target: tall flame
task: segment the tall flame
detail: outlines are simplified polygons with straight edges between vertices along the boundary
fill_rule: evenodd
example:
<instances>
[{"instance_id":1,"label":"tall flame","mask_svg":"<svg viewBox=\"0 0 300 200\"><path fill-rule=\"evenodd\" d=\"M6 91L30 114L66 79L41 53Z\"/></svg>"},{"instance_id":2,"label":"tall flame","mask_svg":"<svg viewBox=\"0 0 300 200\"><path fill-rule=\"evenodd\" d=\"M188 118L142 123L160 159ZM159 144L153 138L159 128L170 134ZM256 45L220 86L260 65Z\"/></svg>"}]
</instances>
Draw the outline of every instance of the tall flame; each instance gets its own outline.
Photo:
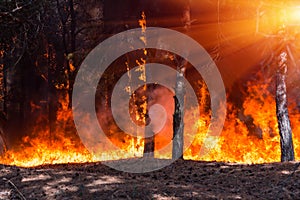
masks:
<instances>
[{"instance_id":1,"label":"tall flame","mask_svg":"<svg viewBox=\"0 0 300 200\"><path fill-rule=\"evenodd\" d=\"M259 82L248 82L248 94L245 99L243 105L243 109L237 108L234 104L230 103L227 104L227 116L224 127L219 139L217 146L210 152L206 155L200 156L199 153L200 148L204 140L205 134L204 134L207 129L209 121L208 117L202 117L198 121L198 132L193 143L189 149L185 152L184 157L186 159L212 161L234 162L251 164L252 163L257 163L280 162L280 157L281 153L280 148L280 138L277 124L275 99L268 89L269 83L268 81L263 83L258 81ZM299 145L300 139L298 123L299 123L299 111L294 103L289 106L290 118L294 135L293 136L294 147L295 147L296 160L300 160L300 150ZM253 124L256 128L250 131L246 124L249 118L253 119ZM240 112L244 112L242 118Z\"/></svg>"}]
</instances>

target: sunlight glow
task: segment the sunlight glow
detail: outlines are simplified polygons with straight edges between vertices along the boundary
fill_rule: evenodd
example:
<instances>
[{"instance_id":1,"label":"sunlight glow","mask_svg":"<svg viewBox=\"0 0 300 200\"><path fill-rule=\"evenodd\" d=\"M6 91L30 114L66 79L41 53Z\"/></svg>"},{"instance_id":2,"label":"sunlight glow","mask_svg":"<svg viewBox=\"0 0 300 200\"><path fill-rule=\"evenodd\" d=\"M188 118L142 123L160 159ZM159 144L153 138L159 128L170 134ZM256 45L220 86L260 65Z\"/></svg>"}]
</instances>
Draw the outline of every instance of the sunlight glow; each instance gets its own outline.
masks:
<instances>
[{"instance_id":1,"label":"sunlight glow","mask_svg":"<svg viewBox=\"0 0 300 200\"><path fill-rule=\"evenodd\" d=\"M262 4L258 7L257 11L256 28L256 33L258 33L267 36L276 36L283 31L285 32L286 28L297 28L297 30L300 26L300 4L299 6L294 3L293 4L289 3L290 4L284 3L279 4L274 3L275 4L271 3L267 4Z\"/></svg>"},{"instance_id":2,"label":"sunlight glow","mask_svg":"<svg viewBox=\"0 0 300 200\"><path fill-rule=\"evenodd\" d=\"M294 7L287 9L287 21L288 25L293 26L300 26L300 6L296 6L298 7Z\"/></svg>"}]
</instances>

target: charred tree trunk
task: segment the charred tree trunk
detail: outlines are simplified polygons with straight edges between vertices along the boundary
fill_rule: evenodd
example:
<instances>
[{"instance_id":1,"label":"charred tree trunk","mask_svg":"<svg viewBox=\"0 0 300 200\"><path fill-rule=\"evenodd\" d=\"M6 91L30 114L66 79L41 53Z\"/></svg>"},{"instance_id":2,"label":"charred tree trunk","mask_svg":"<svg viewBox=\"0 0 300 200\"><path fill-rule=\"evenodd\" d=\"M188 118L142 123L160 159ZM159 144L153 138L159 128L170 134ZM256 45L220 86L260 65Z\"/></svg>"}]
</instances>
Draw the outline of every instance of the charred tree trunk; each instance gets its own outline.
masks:
<instances>
[{"instance_id":1,"label":"charred tree trunk","mask_svg":"<svg viewBox=\"0 0 300 200\"><path fill-rule=\"evenodd\" d=\"M279 59L278 68L276 76L276 112L278 121L278 125L280 137L281 155L281 160L282 162L287 161L293 161L294 159L294 151L292 137L292 132L288 113L287 100L286 81L285 83L287 68L287 53L283 51L280 55Z\"/></svg>"},{"instance_id":2,"label":"charred tree trunk","mask_svg":"<svg viewBox=\"0 0 300 200\"><path fill-rule=\"evenodd\" d=\"M146 126L145 131L144 148L144 152L143 157L154 157L155 145L155 138L154 133L151 126ZM148 111L149 113L149 98L152 92L153 92L151 87L150 89L146 84L145 89L147 97L146 98L147 108L147 112L145 116L146 120L146 125L147 125L151 122L149 116Z\"/></svg>"},{"instance_id":3,"label":"charred tree trunk","mask_svg":"<svg viewBox=\"0 0 300 200\"><path fill-rule=\"evenodd\" d=\"M47 44L48 46L47 45L48 51L47 49L48 55L48 113L49 133L49 139L50 145L53 141L55 130L56 115L57 109L57 101L56 103L57 96L55 86L54 86L56 74L55 73L56 61L54 60L55 58L55 51L52 45Z\"/></svg>"},{"instance_id":4,"label":"charred tree trunk","mask_svg":"<svg viewBox=\"0 0 300 200\"><path fill-rule=\"evenodd\" d=\"M0 85L0 96L1 94L0 103L1 101L0 110L0 156L5 153L5 152L7 148L7 144L5 140L6 134L5 136L6 129L5 131L6 123L7 119L5 115L7 110L6 107L6 97L7 99L6 91L6 87L7 83L6 81L7 65L4 60L5 60L5 54L3 53L4 54L0 54L0 80L1 78Z\"/></svg>"},{"instance_id":5,"label":"charred tree trunk","mask_svg":"<svg viewBox=\"0 0 300 200\"><path fill-rule=\"evenodd\" d=\"M186 69L185 67L187 63L186 61L182 60L181 62L177 63L177 73L175 91L174 101L175 103L175 110L173 116L173 140L172 159L179 159L177 158L183 159L183 154L184 136L183 138L184 132L184 119L183 121L184 113L184 102L185 92L184 77L184 73ZM183 26L186 32L190 30L191 26L191 12L190 1L184 1L183 4L183 10L181 20L183 22ZM185 53L186 53L187 56L189 54L188 49Z\"/></svg>"},{"instance_id":6,"label":"charred tree trunk","mask_svg":"<svg viewBox=\"0 0 300 200\"><path fill-rule=\"evenodd\" d=\"M76 17L74 8L74 4L73 0L69 0L70 16L71 17L70 28L71 47L71 58L68 59L68 63L67 65L69 84L68 88L69 102L69 108L73 107L72 106L72 96L74 80L75 79L73 71L71 68L71 64L74 68L73 63L73 59L74 53L76 50L76 32L75 34L76 28Z\"/></svg>"},{"instance_id":7,"label":"charred tree trunk","mask_svg":"<svg viewBox=\"0 0 300 200\"><path fill-rule=\"evenodd\" d=\"M154 134L151 128L152 127L147 127L146 126L145 131L144 148L143 157L154 157L154 152L155 148L154 141Z\"/></svg>"},{"instance_id":8,"label":"charred tree trunk","mask_svg":"<svg viewBox=\"0 0 300 200\"><path fill-rule=\"evenodd\" d=\"M6 118L3 113L0 113L0 156L4 154L5 153L7 149L7 145L4 133L5 131L6 122Z\"/></svg>"},{"instance_id":9,"label":"charred tree trunk","mask_svg":"<svg viewBox=\"0 0 300 200\"><path fill-rule=\"evenodd\" d=\"M58 0L56 0L56 5L59 18L61 25L61 34L63 47L66 60L65 61L66 63L68 84L67 89L68 90L69 102L68 106L70 109L72 104L71 99L73 86L75 77L73 72L74 70L73 60L74 58L74 53L76 50L76 12L74 6L74 2L73 0L69 0L66 2L62 2L62 3Z\"/></svg>"},{"instance_id":10,"label":"charred tree trunk","mask_svg":"<svg viewBox=\"0 0 300 200\"><path fill-rule=\"evenodd\" d=\"M176 83L174 100L175 102L175 111L173 117L173 141L172 158L175 159L179 158L183 159L183 146L184 142L183 137L184 124L183 120L184 112L184 98L185 94L184 81L183 73L182 71L177 73Z\"/></svg>"},{"instance_id":11,"label":"charred tree trunk","mask_svg":"<svg viewBox=\"0 0 300 200\"><path fill-rule=\"evenodd\" d=\"M0 134L0 156L3 155L4 155L4 152L5 154L7 148L6 145L5 141L4 140L4 136L3 138Z\"/></svg>"},{"instance_id":12,"label":"charred tree trunk","mask_svg":"<svg viewBox=\"0 0 300 200\"><path fill-rule=\"evenodd\" d=\"M8 97L7 92L7 67L8 66L4 65L3 70L3 111L6 115L7 111L7 95Z\"/></svg>"},{"instance_id":13,"label":"charred tree trunk","mask_svg":"<svg viewBox=\"0 0 300 200\"><path fill-rule=\"evenodd\" d=\"M76 28L76 20L75 15L74 4L73 0L69 0L70 18L71 16L70 23L70 30L71 46L71 52L73 53L76 49L76 36L75 32Z\"/></svg>"}]
</instances>

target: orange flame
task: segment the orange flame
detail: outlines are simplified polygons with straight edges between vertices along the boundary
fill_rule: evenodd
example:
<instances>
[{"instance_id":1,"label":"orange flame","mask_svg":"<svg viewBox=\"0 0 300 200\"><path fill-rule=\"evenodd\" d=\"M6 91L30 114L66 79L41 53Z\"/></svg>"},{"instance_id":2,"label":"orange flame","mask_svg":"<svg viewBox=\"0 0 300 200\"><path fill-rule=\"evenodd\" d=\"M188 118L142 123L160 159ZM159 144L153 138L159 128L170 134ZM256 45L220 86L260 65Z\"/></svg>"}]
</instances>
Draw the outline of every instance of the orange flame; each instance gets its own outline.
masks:
<instances>
[{"instance_id":1,"label":"orange flame","mask_svg":"<svg viewBox=\"0 0 300 200\"><path fill-rule=\"evenodd\" d=\"M244 121L238 116L241 110L229 102L227 106L227 118L222 132L215 148L206 155L200 156L199 152L204 140L210 121L209 111L204 111L208 96L205 93L205 88L200 89L202 106L201 118L195 123L188 120L191 115L193 111L187 111L185 117L185 137L195 137L192 145L188 147L184 154L185 159L212 161L219 161L245 163L255 163L280 162L280 151L279 136L275 108L275 100L267 88L268 83L260 83L256 84L248 82L248 93L243 104L244 115L253 117L253 124L262 131L261 135L251 134L247 128ZM61 106L57 113L57 120L55 128L55 132L52 136L48 128L41 126L37 121L37 125L33 131L32 135L24 137L18 149L14 149L8 150L4 156L0 159L0 163L28 167L46 164L67 163L74 162L79 163L119 159L137 157L141 157L143 153L144 140L141 138L126 137L122 142L119 152L104 151L97 157L88 152L78 139L69 131L74 129L72 122L72 113L68 106L68 96L66 95L60 99ZM295 125L299 123L300 116L299 112L296 112L294 103L290 107L290 117L294 135L293 136L296 158L299 161L300 149L299 145L300 139L298 132L300 128ZM158 134L155 139L156 144L165 144L164 140L172 140L171 136L166 138ZM156 152L155 157L162 158L171 158L171 154L169 150L166 152ZM188 135L196 128L198 131L196 135ZM118 138L111 138L116 142L121 143ZM167 130L171 132L171 127ZM36 106L35 109L40 109Z\"/></svg>"},{"instance_id":2,"label":"orange flame","mask_svg":"<svg viewBox=\"0 0 300 200\"><path fill-rule=\"evenodd\" d=\"M189 149L185 152L184 157L186 159L212 161L234 162L251 164L252 163L257 163L280 162L280 157L281 153L280 148L280 138L277 123L275 98L267 89L269 83L257 83L255 84L248 82L248 95L243 103L244 113L247 117L252 117L254 125L261 130L261 133L254 134L249 131L244 121L241 120L239 116L241 110L230 103L227 104L227 116L224 127L219 139L217 146L210 152L206 155L202 156L199 155L199 151L205 137L205 133L207 129L209 120L205 117L198 120L198 132L193 143ZM300 140L299 129L297 125L299 122L299 112L295 109L297 105L291 104L289 108L290 112L290 118L294 135L293 136L293 140L295 151L295 156L296 160L300 160L300 153L299 144Z\"/></svg>"}]
</instances>

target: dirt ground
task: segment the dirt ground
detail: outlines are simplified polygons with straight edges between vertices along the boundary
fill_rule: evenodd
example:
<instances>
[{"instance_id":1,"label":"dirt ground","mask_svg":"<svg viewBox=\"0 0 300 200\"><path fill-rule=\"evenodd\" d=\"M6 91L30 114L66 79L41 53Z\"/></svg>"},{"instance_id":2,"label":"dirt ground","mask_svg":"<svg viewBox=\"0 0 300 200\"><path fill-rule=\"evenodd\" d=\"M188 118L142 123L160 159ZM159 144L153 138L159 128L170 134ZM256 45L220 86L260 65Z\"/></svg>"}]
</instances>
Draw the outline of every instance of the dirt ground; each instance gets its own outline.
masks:
<instances>
[{"instance_id":1,"label":"dirt ground","mask_svg":"<svg viewBox=\"0 0 300 200\"><path fill-rule=\"evenodd\" d=\"M74 164L65 164L41 166L33 168L24 168L0 165L0 199L82 199L185 199L292 199L300 199L300 163L278 163L254 165L242 165L225 163L211 162L183 161L179 160L166 167L154 172L135 174L114 170L100 163Z\"/></svg>"}]
</instances>

